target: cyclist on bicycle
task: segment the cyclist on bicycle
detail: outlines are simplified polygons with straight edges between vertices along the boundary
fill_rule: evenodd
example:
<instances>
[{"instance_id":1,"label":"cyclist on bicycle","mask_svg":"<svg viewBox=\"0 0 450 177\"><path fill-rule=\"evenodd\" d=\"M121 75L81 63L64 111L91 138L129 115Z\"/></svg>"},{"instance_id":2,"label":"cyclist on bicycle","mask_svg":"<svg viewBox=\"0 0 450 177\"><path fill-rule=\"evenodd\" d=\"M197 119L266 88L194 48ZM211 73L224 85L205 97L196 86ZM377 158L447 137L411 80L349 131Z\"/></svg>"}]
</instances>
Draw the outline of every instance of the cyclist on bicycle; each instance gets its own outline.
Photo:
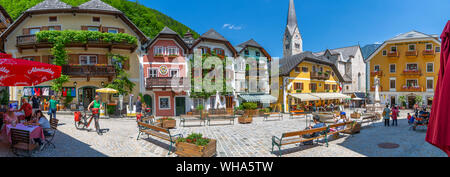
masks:
<instances>
[{"instance_id":1,"label":"cyclist on bicycle","mask_svg":"<svg viewBox=\"0 0 450 177\"><path fill-rule=\"evenodd\" d=\"M88 107L88 111L92 111L92 116L93 116L95 123L96 132L100 135L102 135L102 133L100 129L99 122L99 110L103 108L102 104L100 100L100 96L98 95L96 95L95 98L95 100L90 103ZM91 109L92 107L92 110Z\"/></svg>"}]
</instances>

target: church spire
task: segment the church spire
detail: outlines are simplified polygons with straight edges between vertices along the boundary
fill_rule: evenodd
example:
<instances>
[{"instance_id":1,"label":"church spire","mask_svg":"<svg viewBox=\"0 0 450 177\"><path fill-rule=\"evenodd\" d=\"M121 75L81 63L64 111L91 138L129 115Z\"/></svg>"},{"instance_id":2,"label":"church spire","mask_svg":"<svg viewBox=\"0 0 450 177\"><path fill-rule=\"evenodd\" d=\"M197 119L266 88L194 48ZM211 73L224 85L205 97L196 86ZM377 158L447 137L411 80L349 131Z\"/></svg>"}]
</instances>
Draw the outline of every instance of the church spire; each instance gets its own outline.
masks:
<instances>
[{"instance_id":1,"label":"church spire","mask_svg":"<svg viewBox=\"0 0 450 177\"><path fill-rule=\"evenodd\" d=\"M283 51L284 57L287 57L298 54L303 52L303 43L299 28L298 27L297 18L295 9L294 0L290 0L286 28L283 43Z\"/></svg>"},{"instance_id":2,"label":"church spire","mask_svg":"<svg viewBox=\"0 0 450 177\"><path fill-rule=\"evenodd\" d=\"M295 8L294 0L290 0L289 7L287 23L287 27L288 27L290 33L291 33L295 30L294 29L298 27L297 20L297 18Z\"/></svg>"}]
</instances>

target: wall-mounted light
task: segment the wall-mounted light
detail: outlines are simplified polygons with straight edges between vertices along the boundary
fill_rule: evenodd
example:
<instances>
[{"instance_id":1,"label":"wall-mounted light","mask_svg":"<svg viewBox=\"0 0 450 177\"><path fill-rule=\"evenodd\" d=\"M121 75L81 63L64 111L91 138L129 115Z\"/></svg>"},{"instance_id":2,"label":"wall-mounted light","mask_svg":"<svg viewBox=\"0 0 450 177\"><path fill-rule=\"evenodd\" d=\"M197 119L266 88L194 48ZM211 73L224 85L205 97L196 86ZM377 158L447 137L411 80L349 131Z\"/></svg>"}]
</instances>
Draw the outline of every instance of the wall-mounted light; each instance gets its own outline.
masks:
<instances>
[{"instance_id":1,"label":"wall-mounted light","mask_svg":"<svg viewBox=\"0 0 450 177\"><path fill-rule=\"evenodd\" d=\"M101 86L104 87L105 85L105 83L103 82L101 82Z\"/></svg>"},{"instance_id":2,"label":"wall-mounted light","mask_svg":"<svg viewBox=\"0 0 450 177\"><path fill-rule=\"evenodd\" d=\"M75 82L72 84L76 87L77 86L77 82Z\"/></svg>"}]
</instances>

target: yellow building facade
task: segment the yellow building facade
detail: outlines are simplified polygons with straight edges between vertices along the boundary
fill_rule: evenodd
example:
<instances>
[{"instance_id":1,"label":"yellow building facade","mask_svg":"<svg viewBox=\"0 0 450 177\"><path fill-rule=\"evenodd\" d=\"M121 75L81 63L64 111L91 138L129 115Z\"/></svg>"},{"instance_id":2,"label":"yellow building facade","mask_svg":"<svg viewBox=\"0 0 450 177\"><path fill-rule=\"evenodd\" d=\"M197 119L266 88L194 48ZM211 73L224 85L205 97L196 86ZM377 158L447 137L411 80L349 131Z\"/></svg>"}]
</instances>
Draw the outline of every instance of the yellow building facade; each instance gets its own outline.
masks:
<instances>
[{"instance_id":1,"label":"yellow building facade","mask_svg":"<svg viewBox=\"0 0 450 177\"><path fill-rule=\"evenodd\" d=\"M108 54L120 55L128 58L127 63L123 66L128 75L128 77L135 85L132 94L139 95L141 86L140 63L143 54L140 49L141 43L147 40L146 36L120 11L100 1L90 1L78 7L74 8L60 1L48 1L46 0L24 12L2 35L2 47L6 52L14 57L23 59L52 64L53 57L51 52L52 44L41 42L36 40L36 33L41 31L54 30L98 31L105 33L126 33L136 37L139 40L137 44L90 41L86 44L70 43L66 45L66 50L68 54L68 64L62 67L63 74L69 76L71 80L63 85L64 92L57 97L64 97L69 95L73 97L73 104L86 107L92 101L95 96L95 90L104 87L114 79L116 75L113 60ZM10 87L10 100L18 100L22 97L30 96L29 91L30 87ZM51 93L44 94L42 90L50 88L52 82L46 82L34 87L40 88L41 96L48 99ZM119 98L113 96L113 100Z\"/></svg>"},{"instance_id":2,"label":"yellow building facade","mask_svg":"<svg viewBox=\"0 0 450 177\"><path fill-rule=\"evenodd\" d=\"M440 64L440 42L437 36L424 34L416 31L412 31L397 36L384 42L367 60L370 71L370 92L371 98L374 98L375 85L374 84L375 78L379 79L380 86L379 90L382 104L397 105L412 108L417 103L424 105L431 105L434 94L435 87L437 83Z\"/></svg>"},{"instance_id":3,"label":"yellow building facade","mask_svg":"<svg viewBox=\"0 0 450 177\"><path fill-rule=\"evenodd\" d=\"M337 103L348 97L340 93L341 91L341 84L343 81L342 75L338 71L334 64L329 61L328 59L323 56L315 56L308 52L303 53L281 59L280 76L280 90L277 106L281 106L284 112L288 112L299 109L301 105L315 104L316 106L320 106L331 103Z\"/></svg>"}]
</instances>

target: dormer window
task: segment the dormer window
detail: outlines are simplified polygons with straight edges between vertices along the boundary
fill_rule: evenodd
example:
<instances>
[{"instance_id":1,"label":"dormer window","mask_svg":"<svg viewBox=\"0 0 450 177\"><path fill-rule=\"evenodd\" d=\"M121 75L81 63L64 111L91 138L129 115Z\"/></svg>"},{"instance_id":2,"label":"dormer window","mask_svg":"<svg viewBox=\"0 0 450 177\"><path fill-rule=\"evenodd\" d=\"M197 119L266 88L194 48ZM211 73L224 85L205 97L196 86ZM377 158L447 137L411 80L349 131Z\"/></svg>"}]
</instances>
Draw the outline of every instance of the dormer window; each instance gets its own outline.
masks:
<instances>
[{"instance_id":1,"label":"dormer window","mask_svg":"<svg viewBox=\"0 0 450 177\"><path fill-rule=\"evenodd\" d=\"M299 49L300 48L300 44L296 43L295 46L296 49Z\"/></svg>"},{"instance_id":2,"label":"dormer window","mask_svg":"<svg viewBox=\"0 0 450 177\"><path fill-rule=\"evenodd\" d=\"M93 17L92 20L94 22L100 22L100 17Z\"/></svg>"},{"instance_id":3,"label":"dormer window","mask_svg":"<svg viewBox=\"0 0 450 177\"><path fill-rule=\"evenodd\" d=\"M58 19L57 16L53 16L49 17L49 22L57 22Z\"/></svg>"},{"instance_id":4,"label":"dormer window","mask_svg":"<svg viewBox=\"0 0 450 177\"><path fill-rule=\"evenodd\" d=\"M256 56L259 57L260 57L260 52L256 52Z\"/></svg>"},{"instance_id":5,"label":"dormer window","mask_svg":"<svg viewBox=\"0 0 450 177\"><path fill-rule=\"evenodd\" d=\"M244 54L245 52L245 55L249 55L249 50L245 50Z\"/></svg>"}]
</instances>

